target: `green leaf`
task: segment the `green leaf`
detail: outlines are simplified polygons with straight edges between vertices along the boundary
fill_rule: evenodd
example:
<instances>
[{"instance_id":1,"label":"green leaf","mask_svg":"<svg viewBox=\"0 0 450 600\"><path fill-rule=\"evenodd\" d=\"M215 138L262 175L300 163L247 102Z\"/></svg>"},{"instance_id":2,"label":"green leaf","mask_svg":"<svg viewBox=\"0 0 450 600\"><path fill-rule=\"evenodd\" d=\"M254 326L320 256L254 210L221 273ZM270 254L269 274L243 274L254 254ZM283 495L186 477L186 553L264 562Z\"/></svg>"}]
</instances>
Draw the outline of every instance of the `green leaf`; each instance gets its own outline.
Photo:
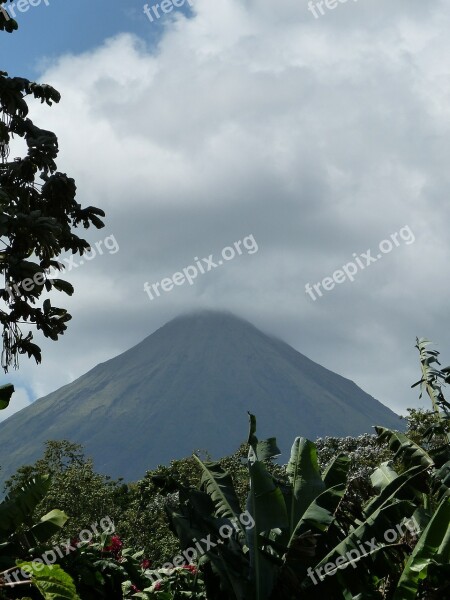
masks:
<instances>
[{"instance_id":1,"label":"green leaf","mask_svg":"<svg viewBox=\"0 0 450 600\"><path fill-rule=\"evenodd\" d=\"M316 446L308 440L297 436L292 447L290 459L286 470L292 489L292 494L290 498L289 517L289 527L290 533L292 533L303 514L314 499L323 492L326 486L321 476L318 462Z\"/></svg>"},{"instance_id":2,"label":"green leaf","mask_svg":"<svg viewBox=\"0 0 450 600\"><path fill-rule=\"evenodd\" d=\"M242 529L239 519L241 512L239 501L236 494L231 476L222 467L218 462L202 462L195 454L194 457L201 467L203 472L201 481L201 485L205 492L209 494L216 508L216 516L224 518L235 519Z\"/></svg>"},{"instance_id":3,"label":"green leaf","mask_svg":"<svg viewBox=\"0 0 450 600\"><path fill-rule=\"evenodd\" d=\"M450 496L450 461L448 461L439 469L433 472L432 477L433 487L437 494L438 499L441 500L445 496Z\"/></svg>"},{"instance_id":4,"label":"green leaf","mask_svg":"<svg viewBox=\"0 0 450 600\"><path fill-rule=\"evenodd\" d=\"M269 438L269 439L258 442L256 448L256 455L258 460L262 461L279 456L281 452L278 447L276 442L276 438Z\"/></svg>"},{"instance_id":5,"label":"green leaf","mask_svg":"<svg viewBox=\"0 0 450 600\"><path fill-rule=\"evenodd\" d=\"M415 600L417 596L420 581L426 578L430 563L435 561L442 564L448 564L450 557L450 498L444 498L431 520L419 539L412 553L407 562L400 579L392 600Z\"/></svg>"},{"instance_id":6,"label":"green leaf","mask_svg":"<svg viewBox=\"0 0 450 600\"><path fill-rule=\"evenodd\" d=\"M255 526L246 531L250 560L250 568L249 577L250 583L254 590L251 600L267 600L271 594L280 567L267 557L268 550L274 550L270 546L266 546L266 542L260 534L265 534L264 538L271 538L271 530L287 528L289 521L285 501L282 491L275 481L273 476L269 473L264 463L257 459L258 440L256 436L256 418L249 413L250 421L248 463L250 482L250 488L247 503L247 509L255 522Z\"/></svg>"},{"instance_id":7,"label":"green leaf","mask_svg":"<svg viewBox=\"0 0 450 600\"><path fill-rule=\"evenodd\" d=\"M36 507L45 496L50 486L50 480L48 476L36 476L33 480L29 482L21 489L14 492L5 498L0 504L0 531L7 535L12 535L17 529L17 528L28 520Z\"/></svg>"},{"instance_id":8,"label":"green leaf","mask_svg":"<svg viewBox=\"0 0 450 600\"><path fill-rule=\"evenodd\" d=\"M328 465L324 471L322 478L327 489L342 484L346 484L349 470L351 462L350 457L342 453L336 456Z\"/></svg>"},{"instance_id":9,"label":"green leaf","mask_svg":"<svg viewBox=\"0 0 450 600\"><path fill-rule=\"evenodd\" d=\"M387 442L391 450L395 452L394 459L401 457L407 466L414 466L418 465L427 466L432 466L434 463L432 459L425 450L416 444L404 434L397 431L393 431L382 427L375 427L376 431L381 442Z\"/></svg>"},{"instance_id":10,"label":"green leaf","mask_svg":"<svg viewBox=\"0 0 450 600\"><path fill-rule=\"evenodd\" d=\"M306 510L296 527L290 542L290 546L294 538L300 536L312 528L321 532L325 532L334 520L335 513L346 491L346 486L341 484L326 490L315 499Z\"/></svg>"},{"instance_id":11,"label":"green leaf","mask_svg":"<svg viewBox=\"0 0 450 600\"><path fill-rule=\"evenodd\" d=\"M399 476L392 467L393 464L392 461L387 461L380 464L381 465L374 470L370 477L373 487L378 494L389 484Z\"/></svg>"},{"instance_id":12,"label":"green leaf","mask_svg":"<svg viewBox=\"0 0 450 600\"><path fill-rule=\"evenodd\" d=\"M255 452L256 452L256 448L257 446L258 440L256 436L256 419L255 415L254 415L249 412L249 434L247 443L252 447Z\"/></svg>"},{"instance_id":13,"label":"green leaf","mask_svg":"<svg viewBox=\"0 0 450 600\"><path fill-rule=\"evenodd\" d=\"M417 478L421 478L426 472L428 468L419 465L411 468L400 475L385 486L381 493L369 502L364 508L364 514L368 516L391 501L404 495L409 496L416 491L415 480Z\"/></svg>"},{"instance_id":14,"label":"green leaf","mask_svg":"<svg viewBox=\"0 0 450 600\"><path fill-rule=\"evenodd\" d=\"M257 524L253 529L258 533L269 531L274 528L283 528L288 526L288 518L285 501L282 493L280 489L276 484L273 477L267 470L264 464L259 461L249 466L251 483L250 494L250 513Z\"/></svg>"},{"instance_id":15,"label":"green leaf","mask_svg":"<svg viewBox=\"0 0 450 600\"><path fill-rule=\"evenodd\" d=\"M18 567L31 574L31 582L39 591L45 600L81 600L77 593L75 585L71 577L58 565L46 565L42 563L30 562L19 562Z\"/></svg>"},{"instance_id":16,"label":"green leaf","mask_svg":"<svg viewBox=\"0 0 450 600\"><path fill-rule=\"evenodd\" d=\"M346 484L341 484L334 487L327 489L312 502L297 525L289 541L287 551L284 558L286 566L290 572L294 573L299 582L306 576L308 567L313 556L316 556L318 546L321 545L321 539L324 543L329 544L331 540L328 534L329 528L335 520L335 515L346 490ZM300 552L299 547L303 549Z\"/></svg>"},{"instance_id":17,"label":"green leaf","mask_svg":"<svg viewBox=\"0 0 450 600\"><path fill-rule=\"evenodd\" d=\"M43 516L37 524L30 529L32 533L38 541L43 542L49 539L61 529L68 520L68 516L63 512L57 509L55 509Z\"/></svg>"},{"instance_id":18,"label":"green leaf","mask_svg":"<svg viewBox=\"0 0 450 600\"><path fill-rule=\"evenodd\" d=\"M267 558L261 548L263 540L260 534L264 533L266 538L270 537L271 530L287 528L289 522L286 505L282 491L276 484L274 479L267 470L263 462L257 461L253 462L252 449L250 447L248 464L250 477L250 489L247 504L247 509L255 522L255 526L247 531L247 543L250 553L250 580L256 593L252 600L266 600L270 597L271 591L276 580L278 567Z\"/></svg>"},{"instance_id":19,"label":"green leaf","mask_svg":"<svg viewBox=\"0 0 450 600\"><path fill-rule=\"evenodd\" d=\"M15 389L13 385L11 384L5 384L7 385L0 386L0 410L2 410L8 407L11 399L12 394L13 394Z\"/></svg>"},{"instance_id":20,"label":"green leaf","mask_svg":"<svg viewBox=\"0 0 450 600\"><path fill-rule=\"evenodd\" d=\"M328 562L336 565L334 572L327 574L331 577L339 573L342 581L348 581L349 588L356 578L352 569L348 569L349 564L356 567L360 566L359 560L364 557L371 556L392 545L392 542L386 542L385 533L389 530L395 531L396 524L401 524L404 519L411 516L415 508L412 502L400 501L388 505L375 511L361 524L354 529L314 567L315 571L322 569ZM308 588L313 584L308 576L302 583L302 588ZM397 538L401 534L397 532ZM336 566L337 558L339 560Z\"/></svg>"}]
</instances>

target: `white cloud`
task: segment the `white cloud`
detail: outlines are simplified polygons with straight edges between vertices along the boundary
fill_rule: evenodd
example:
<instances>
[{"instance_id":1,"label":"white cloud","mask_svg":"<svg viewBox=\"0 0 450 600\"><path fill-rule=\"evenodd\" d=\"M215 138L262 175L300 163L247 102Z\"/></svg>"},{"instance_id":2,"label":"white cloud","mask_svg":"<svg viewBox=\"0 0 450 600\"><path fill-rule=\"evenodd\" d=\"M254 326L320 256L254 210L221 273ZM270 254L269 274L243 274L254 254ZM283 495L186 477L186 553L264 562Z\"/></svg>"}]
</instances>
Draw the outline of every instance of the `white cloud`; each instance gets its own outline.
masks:
<instances>
[{"instance_id":1,"label":"white cloud","mask_svg":"<svg viewBox=\"0 0 450 600\"><path fill-rule=\"evenodd\" d=\"M50 391L133 344L180 311L201 305L229 308L282 337L316 361L351 378L371 394L398 410L417 403L408 386L417 378L417 358L411 350L416 334L431 336L450 356L450 343L444 337L442 323L447 316L449 246L448 233L448 79L445 58L449 49L450 6L442 2L348 2L316 21L305 5L289 0L280 5L268 0L196 0L192 19L173 13L156 54L149 54L143 41L125 33L80 56L62 56L40 78L60 90L64 98L57 108L33 107L32 116L37 123L58 133L61 151L59 167L76 178L81 202L103 207L108 212L108 232L88 232L93 242L113 232L121 247L117 255L100 257L69 275L77 294L67 302L75 316L68 334L56 345L45 344L44 365L38 369L23 361L21 376L30 379L37 394ZM202 278L196 285L176 289L151 304L142 289L145 281L154 282L252 232L261 250ZM315 303L305 294L304 284L318 281L407 224L416 236L415 244L398 248L351 283L345 283Z\"/></svg>"}]
</instances>

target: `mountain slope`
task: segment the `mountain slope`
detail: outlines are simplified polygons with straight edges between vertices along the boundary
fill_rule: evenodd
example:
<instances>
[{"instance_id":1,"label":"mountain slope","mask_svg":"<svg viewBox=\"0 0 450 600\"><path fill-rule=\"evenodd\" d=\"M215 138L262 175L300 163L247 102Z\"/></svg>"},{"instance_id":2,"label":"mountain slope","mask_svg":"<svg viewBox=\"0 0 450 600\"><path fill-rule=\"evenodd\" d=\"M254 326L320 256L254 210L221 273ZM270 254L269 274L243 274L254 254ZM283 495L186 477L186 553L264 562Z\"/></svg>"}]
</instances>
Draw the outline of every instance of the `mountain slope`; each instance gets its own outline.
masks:
<instances>
[{"instance_id":1,"label":"mountain slope","mask_svg":"<svg viewBox=\"0 0 450 600\"><path fill-rule=\"evenodd\" d=\"M370 432L372 424L401 429L399 417L348 380L315 363L285 343L266 335L247 322L226 313L203 312L176 318L126 352L96 367L75 381L39 400L0 424L0 440L9 453L1 459L2 476L11 474L18 466L32 462L41 455L44 441L50 439L67 439L84 444L87 455L94 457L97 470L128 480L138 479L150 468L190 454L197 449L207 449L215 459L234 450L247 437L247 410L257 415L259 437L276 435L285 458L294 437L301 434L312 439L326 435L344 436Z\"/></svg>"}]
</instances>

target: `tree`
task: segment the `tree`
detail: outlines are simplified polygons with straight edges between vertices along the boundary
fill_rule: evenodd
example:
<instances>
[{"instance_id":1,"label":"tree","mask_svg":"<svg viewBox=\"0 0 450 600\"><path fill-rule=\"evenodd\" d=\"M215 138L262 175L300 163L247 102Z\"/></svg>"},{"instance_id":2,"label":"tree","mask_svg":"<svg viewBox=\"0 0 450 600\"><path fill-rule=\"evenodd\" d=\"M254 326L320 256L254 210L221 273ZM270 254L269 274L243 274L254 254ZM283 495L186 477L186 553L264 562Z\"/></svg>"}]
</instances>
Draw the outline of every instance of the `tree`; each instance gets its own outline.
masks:
<instances>
[{"instance_id":1,"label":"tree","mask_svg":"<svg viewBox=\"0 0 450 600\"><path fill-rule=\"evenodd\" d=\"M349 515L349 520L354 519L356 514L360 519L363 504L373 496L373 490L370 480L370 475L377 466L383 461L393 460L395 454L388 450L387 444L380 444L376 435L363 434L356 437L348 436L344 438L332 437L318 438L315 443L317 449L319 465L323 472L334 457L340 454L348 455L350 462L348 484L347 490L339 509L343 516Z\"/></svg>"},{"instance_id":2,"label":"tree","mask_svg":"<svg viewBox=\"0 0 450 600\"><path fill-rule=\"evenodd\" d=\"M60 93L49 85L38 84L19 77L10 78L6 72L0 71L0 273L4 278L3 287L0 287L0 297L5 306L0 309L0 323L2 328L3 348L1 364L6 373L11 366L17 368L19 355L26 354L41 363L41 349L33 341L33 332L23 333L21 325L34 327L55 342L65 331L71 316L64 308L52 306L49 297L40 302L46 292L57 290L72 296L73 286L65 280L50 277L50 270L62 271L64 267L57 259L64 252L84 254L90 247L88 242L73 232L78 226L102 228L104 224L100 217L106 216L102 210L91 206L84 208L76 201L76 186L73 179L58 171L55 161L58 153L58 142L55 133L40 128L28 117L29 109L25 99L31 96L50 106L60 101ZM3 5L5 0L0 0L0 30L12 33L17 27L16 21L10 17ZM16 136L23 139L27 146L26 157L10 159L10 142Z\"/></svg>"},{"instance_id":3,"label":"tree","mask_svg":"<svg viewBox=\"0 0 450 600\"><path fill-rule=\"evenodd\" d=\"M115 523L123 509L129 486L124 486L118 481L111 480L110 477L94 472L93 461L85 456L81 445L64 440L46 442L44 455L33 464L20 467L17 471L5 484L7 494L16 493L26 485L28 481L40 476L49 475L51 483L45 497L36 507L35 516L40 517L49 512L55 505L69 516L69 520L61 534L65 538L72 536L76 537L79 532L106 517L110 517Z\"/></svg>"}]
</instances>

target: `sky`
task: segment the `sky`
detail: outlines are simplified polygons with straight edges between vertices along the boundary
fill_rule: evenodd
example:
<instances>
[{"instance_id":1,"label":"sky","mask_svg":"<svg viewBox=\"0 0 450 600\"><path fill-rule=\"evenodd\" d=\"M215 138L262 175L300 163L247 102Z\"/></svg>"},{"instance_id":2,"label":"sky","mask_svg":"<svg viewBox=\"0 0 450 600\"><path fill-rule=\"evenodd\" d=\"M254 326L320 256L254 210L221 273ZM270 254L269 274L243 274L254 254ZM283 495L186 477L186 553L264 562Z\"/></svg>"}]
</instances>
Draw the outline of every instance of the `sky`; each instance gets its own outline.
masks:
<instances>
[{"instance_id":1,"label":"sky","mask_svg":"<svg viewBox=\"0 0 450 600\"><path fill-rule=\"evenodd\" d=\"M20 369L4 376L17 387L14 401L1 419L131 347L178 314L197 308L228 309L269 333L278 336L311 359L348 378L398 413L429 404L409 387L420 378L415 336L431 338L442 355L442 365L450 364L449 313L449 178L450 80L446 57L450 49L450 4L441 0L360 0L312 2L301 0L193 0L149 20L142 1L35 0L36 5L17 15L20 30L12 34L0 33L1 70L54 86L63 95L60 104L49 107L30 100L30 117L41 127L55 131L60 145L58 168L76 179L78 202L103 208L107 215L105 229L83 231L93 248L89 261L75 258L66 277L75 287L74 297L59 296L57 305L67 307L73 316L67 332L57 343L36 336L44 352L41 366L23 358ZM19 155L23 147L15 140L10 153ZM187 268L184 283L171 277Z\"/></svg>"}]
</instances>

